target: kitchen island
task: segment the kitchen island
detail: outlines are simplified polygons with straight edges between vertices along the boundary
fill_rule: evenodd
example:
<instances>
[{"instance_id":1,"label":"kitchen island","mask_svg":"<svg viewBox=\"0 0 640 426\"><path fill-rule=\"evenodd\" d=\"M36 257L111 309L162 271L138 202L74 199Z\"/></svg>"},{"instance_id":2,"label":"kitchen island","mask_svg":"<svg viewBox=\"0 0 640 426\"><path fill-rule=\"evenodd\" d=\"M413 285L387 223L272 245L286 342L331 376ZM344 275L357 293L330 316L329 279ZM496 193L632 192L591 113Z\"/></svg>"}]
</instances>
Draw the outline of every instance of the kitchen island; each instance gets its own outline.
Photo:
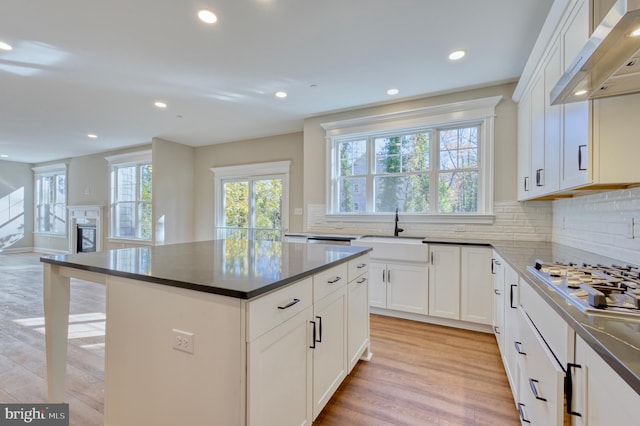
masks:
<instances>
[{"instance_id":1,"label":"kitchen island","mask_svg":"<svg viewBox=\"0 0 640 426\"><path fill-rule=\"evenodd\" d=\"M49 402L64 402L67 354L70 277L105 284L107 293L105 351L105 424L259 424L275 419L309 425L353 366L351 359L369 358L367 278L368 248L237 240L211 241L43 257L48 391ZM285 401L279 406L274 406L274 401Z\"/></svg>"}]
</instances>

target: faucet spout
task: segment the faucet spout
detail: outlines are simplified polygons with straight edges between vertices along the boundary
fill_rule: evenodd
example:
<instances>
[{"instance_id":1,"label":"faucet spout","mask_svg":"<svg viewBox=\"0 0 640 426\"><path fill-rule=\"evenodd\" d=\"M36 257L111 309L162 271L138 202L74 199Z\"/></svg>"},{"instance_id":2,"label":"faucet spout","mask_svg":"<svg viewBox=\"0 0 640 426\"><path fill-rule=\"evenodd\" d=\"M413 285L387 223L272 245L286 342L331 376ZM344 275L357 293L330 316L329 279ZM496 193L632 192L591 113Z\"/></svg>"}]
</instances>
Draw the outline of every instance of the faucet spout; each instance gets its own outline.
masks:
<instances>
[{"instance_id":1,"label":"faucet spout","mask_svg":"<svg viewBox=\"0 0 640 426\"><path fill-rule=\"evenodd\" d=\"M398 237L400 232L403 232L404 230L403 228L399 228L398 225L399 218L398 213L398 208L396 208L395 211L395 217L394 236L397 237Z\"/></svg>"}]
</instances>

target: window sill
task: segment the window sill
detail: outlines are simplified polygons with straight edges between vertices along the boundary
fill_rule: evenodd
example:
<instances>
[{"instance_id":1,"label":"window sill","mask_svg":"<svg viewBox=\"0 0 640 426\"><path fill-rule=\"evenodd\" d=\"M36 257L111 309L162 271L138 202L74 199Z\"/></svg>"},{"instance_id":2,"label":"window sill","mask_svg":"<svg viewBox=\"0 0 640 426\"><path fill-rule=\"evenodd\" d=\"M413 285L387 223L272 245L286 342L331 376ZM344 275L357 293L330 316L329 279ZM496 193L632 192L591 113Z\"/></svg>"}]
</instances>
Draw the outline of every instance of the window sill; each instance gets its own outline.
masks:
<instances>
[{"instance_id":1,"label":"window sill","mask_svg":"<svg viewBox=\"0 0 640 426\"><path fill-rule=\"evenodd\" d=\"M416 215L399 213L399 218L401 222L406 223L431 224L483 224L490 225L494 223L495 215L468 215L464 214L454 215ZM337 222L349 222L353 223L357 222L366 223L388 223L394 220L396 214L356 214L352 215L338 214L326 214L326 220L328 223Z\"/></svg>"},{"instance_id":2,"label":"window sill","mask_svg":"<svg viewBox=\"0 0 640 426\"><path fill-rule=\"evenodd\" d=\"M124 243L129 244L148 245L152 245L152 241L151 240L141 239L130 238L112 237L107 238L107 239L109 243Z\"/></svg>"},{"instance_id":3,"label":"window sill","mask_svg":"<svg viewBox=\"0 0 640 426\"><path fill-rule=\"evenodd\" d=\"M65 239L67 238L67 234L65 232L64 234L60 233L56 233L38 232L33 232L33 235L37 237L51 237Z\"/></svg>"}]
</instances>

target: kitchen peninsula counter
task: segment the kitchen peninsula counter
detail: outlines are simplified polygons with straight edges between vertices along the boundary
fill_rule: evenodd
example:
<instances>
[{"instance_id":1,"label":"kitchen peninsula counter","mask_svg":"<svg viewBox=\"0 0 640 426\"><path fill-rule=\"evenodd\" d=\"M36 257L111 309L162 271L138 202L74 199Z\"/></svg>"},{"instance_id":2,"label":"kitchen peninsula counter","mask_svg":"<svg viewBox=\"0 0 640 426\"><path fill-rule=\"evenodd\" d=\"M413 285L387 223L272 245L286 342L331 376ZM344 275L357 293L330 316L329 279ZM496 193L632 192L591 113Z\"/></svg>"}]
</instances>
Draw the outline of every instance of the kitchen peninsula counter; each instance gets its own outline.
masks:
<instances>
[{"instance_id":1,"label":"kitchen peninsula counter","mask_svg":"<svg viewBox=\"0 0 640 426\"><path fill-rule=\"evenodd\" d=\"M247 400L248 343L258 329L268 330L268 322L309 313L318 295L311 291L322 279L346 288L347 265L355 267L368 266L364 260L369 249L362 247L319 245L243 240L217 240L180 244L121 249L101 252L43 257L48 397L49 402L64 402L65 396L69 311L70 277L106 285L105 382L105 424L216 424L246 425L246 407L252 403ZM189 345L181 339L191 336ZM306 325L304 333L310 335Z\"/></svg>"}]
</instances>

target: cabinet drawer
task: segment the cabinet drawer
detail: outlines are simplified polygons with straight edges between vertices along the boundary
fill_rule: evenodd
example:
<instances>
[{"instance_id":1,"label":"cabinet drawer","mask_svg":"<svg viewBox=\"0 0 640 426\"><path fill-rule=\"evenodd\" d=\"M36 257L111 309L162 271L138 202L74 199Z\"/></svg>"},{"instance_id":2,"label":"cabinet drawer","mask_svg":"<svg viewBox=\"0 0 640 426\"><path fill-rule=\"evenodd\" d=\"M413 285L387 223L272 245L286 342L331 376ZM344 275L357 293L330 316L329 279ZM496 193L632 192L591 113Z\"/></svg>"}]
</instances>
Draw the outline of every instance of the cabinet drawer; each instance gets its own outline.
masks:
<instances>
[{"instance_id":1,"label":"cabinet drawer","mask_svg":"<svg viewBox=\"0 0 640 426\"><path fill-rule=\"evenodd\" d=\"M369 271L369 255L367 254L355 259L348 262L348 281L350 282L359 276Z\"/></svg>"},{"instance_id":2,"label":"cabinet drawer","mask_svg":"<svg viewBox=\"0 0 640 426\"><path fill-rule=\"evenodd\" d=\"M529 317L553 353L562 365L573 361L574 347L574 332L569 326L526 281L521 281L520 290L520 302Z\"/></svg>"},{"instance_id":3,"label":"cabinet drawer","mask_svg":"<svg viewBox=\"0 0 640 426\"><path fill-rule=\"evenodd\" d=\"M317 301L348 283L348 263L343 263L339 265L317 274L313 278L313 302Z\"/></svg>"},{"instance_id":4,"label":"cabinet drawer","mask_svg":"<svg viewBox=\"0 0 640 426\"><path fill-rule=\"evenodd\" d=\"M521 342L519 358L520 386L520 402L527 406L525 419L533 424L546 425L558 425L563 424L564 408L564 397L563 388L564 372L552 353L523 310L519 308L518 320ZM523 413L521 409L521 418Z\"/></svg>"},{"instance_id":5,"label":"cabinet drawer","mask_svg":"<svg viewBox=\"0 0 640 426\"><path fill-rule=\"evenodd\" d=\"M312 305L313 279L310 277L305 279L284 288L268 294L255 300L249 301L247 309L247 341L251 341Z\"/></svg>"}]
</instances>

